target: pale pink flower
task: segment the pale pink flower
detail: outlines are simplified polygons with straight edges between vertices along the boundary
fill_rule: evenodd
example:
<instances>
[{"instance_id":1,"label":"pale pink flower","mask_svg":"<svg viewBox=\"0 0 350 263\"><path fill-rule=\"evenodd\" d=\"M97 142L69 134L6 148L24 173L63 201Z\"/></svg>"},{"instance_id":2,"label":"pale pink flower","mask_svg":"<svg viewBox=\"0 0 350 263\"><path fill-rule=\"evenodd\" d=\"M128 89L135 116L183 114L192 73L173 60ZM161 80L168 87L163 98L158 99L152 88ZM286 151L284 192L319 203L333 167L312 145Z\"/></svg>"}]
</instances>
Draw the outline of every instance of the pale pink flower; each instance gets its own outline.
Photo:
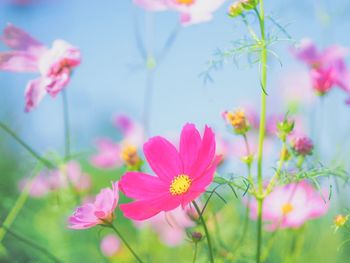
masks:
<instances>
[{"instance_id":1,"label":"pale pink flower","mask_svg":"<svg viewBox=\"0 0 350 263\"><path fill-rule=\"evenodd\" d=\"M298 228L303 225L306 221L317 218L327 213L329 205L329 202L325 199L328 197L325 190L322 194L315 190L311 184L306 181L304 181L297 183L293 183L283 186L278 186L264 199L262 214L263 221L266 222L266 230L273 231L277 229L292 228ZM256 219L257 217L257 203L255 199L249 203L251 218Z\"/></svg>"},{"instance_id":2,"label":"pale pink flower","mask_svg":"<svg viewBox=\"0 0 350 263\"><path fill-rule=\"evenodd\" d=\"M159 237L161 241L165 244L169 246L176 246L181 245L184 241L186 237L186 229L195 226L194 222L189 216L190 211L194 208L188 206L184 209L179 207L169 212L162 212L146 220L142 221L133 221L136 226L140 228L146 227L150 227Z\"/></svg>"},{"instance_id":3,"label":"pale pink flower","mask_svg":"<svg viewBox=\"0 0 350 263\"><path fill-rule=\"evenodd\" d=\"M19 28L9 24L4 30L1 40L13 51L4 52L0 53L0 70L19 72L31 72L40 74L39 78L29 81L25 90L26 105L25 110L29 112L37 106L46 94L50 94L53 98L63 89L68 85L73 68L80 64L81 58L80 51L63 40L55 40L51 48L46 47L37 40Z\"/></svg>"},{"instance_id":4,"label":"pale pink flower","mask_svg":"<svg viewBox=\"0 0 350 263\"><path fill-rule=\"evenodd\" d=\"M103 188L97 196L93 203L86 203L76 209L72 216L71 215L68 220L69 226L67 227L74 229L85 229L90 228L96 225L103 224L112 223L114 216L114 211L118 203L119 198L118 187L118 182L114 182L116 183L112 183L112 188Z\"/></svg>"},{"instance_id":5,"label":"pale pink flower","mask_svg":"<svg viewBox=\"0 0 350 263\"><path fill-rule=\"evenodd\" d=\"M292 49L292 53L300 60L307 64L310 68L312 85L314 89L318 94L323 95L330 91L333 87L338 86L348 94L350 94L350 74L345 63L345 58L349 52L346 48L336 45L331 46L320 52L311 40L307 39L301 42L299 49Z\"/></svg>"},{"instance_id":6,"label":"pale pink flower","mask_svg":"<svg viewBox=\"0 0 350 263\"><path fill-rule=\"evenodd\" d=\"M100 244L100 248L104 256L109 257L111 257L115 255L119 252L121 247L121 243L119 239L116 235L112 234L107 234L102 240Z\"/></svg>"},{"instance_id":7,"label":"pale pink flower","mask_svg":"<svg viewBox=\"0 0 350 263\"><path fill-rule=\"evenodd\" d=\"M120 153L121 149L120 145L107 138L102 138L104 139L99 139L96 144L97 144L98 153L91 157L90 162L96 167L108 169L108 168L112 168L119 167L122 165L122 161L120 157Z\"/></svg>"},{"instance_id":8,"label":"pale pink flower","mask_svg":"<svg viewBox=\"0 0 350 263\"><path fill-rule=\"evenodd\" d=\"M218 9L224 4L225 0L162 0L134 0L135 4L149 11L159 11L172 10L176 11L180 13L180 20L181 24L186 26L189 25L201 23L209 21L213 18L213 13Z\"/></svg>"},{"instance_id":9,"label":"pale pink flower","mask_svg":"<svg viewBox=\"0 0 350 263\"><path fill-rule=\"evenodd\" d=\"M50 187L47 181L46 175L41 173L32 179L31 180L26 178L21 180L19 183L19 189L23 191L26 186L29 185L29 187L28 192L30 196L36 198L40 198L46 196L50 191Z\"/></svg>"},{"instance_id":10,"label":"pale pink flower","mask_svg":"<svg viewBox=\"0 0 350 263\"><path fill-rule=\"evenodd\" d=\"M141 146L144 141L144 137L145 135L144 130L140 124L128 116L124 114L119 114L114 117L113 122L116 128L120 131L122 135L122 139L116 143L110 139L106 138L102 138L97 140L97 148L98 152L93 156L91 157L90 162L96 167L106 169L111 169L120 167L125 164L135 161L128 155L133 154L137 154L136 150ZM130 160L125 160L130 157Z\"/></svg>"},{"instance_id":11,"label":"pale pink flower","mask_svg":"<svg viewBox=\"0 0 350 263\"><path fill-rule=\"evenodd\" d=\"M31 186L29 190L29 194L33 197L42 197L46 196L50 192L68 188L71 185L74 189L74 190L79 192L88 190L91 186L91 180L90 176L83 172L79 164L71 160L68 164L62 165L59 169L50 171L43 171L38 175L32 179ZM28 179L25 179L20 182L19 187L23 191L24 186L28 181Z\"/></svg>"}]
</instances>

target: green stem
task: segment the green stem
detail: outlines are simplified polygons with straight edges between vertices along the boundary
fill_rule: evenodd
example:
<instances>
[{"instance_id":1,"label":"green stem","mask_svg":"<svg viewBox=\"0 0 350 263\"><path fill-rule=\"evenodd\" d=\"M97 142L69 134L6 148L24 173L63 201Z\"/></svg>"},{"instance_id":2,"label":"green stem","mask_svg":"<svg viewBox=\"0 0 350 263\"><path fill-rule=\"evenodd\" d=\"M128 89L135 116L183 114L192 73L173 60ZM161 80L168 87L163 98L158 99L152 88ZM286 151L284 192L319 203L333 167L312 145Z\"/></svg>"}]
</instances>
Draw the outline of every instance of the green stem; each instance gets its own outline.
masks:
<instances>
[{"instance_id":1,"label":"green stem","mask_svg":"<svg viewBox=\"0 0 350 263\"><path fill-rule=\"evenodd\" d=\"M62 90L62 94L63 110L64 127L65 141L65 161L68 161L70 158L70 134L69 115L69 110L68 103L67 94L65 90Z\"/></svg>"},{"instance_id":2,"label":"green stem","mask_svg":"<svg viewBox=\"0 0 350 263\"><path fill-rule=\"evenodd\" d=\"M29 194L33 181L33 176L34 178L36 174L37 175L39 169L41 169L37 166L31 174L24 188L20 194L11 210L5 219L2 224L2 226L0 229L0 243L1 243L5 236L7 232L6 229L10 228L13 223L21 210L23 207L25 203L28 198Z\"/></svg>"},{"instance_id":3,"label":"green stem","mask_svg":"<svg viewBox=\"0 0 350 263\"><path fill-rule=\"evenodd\" d=\"M286 141L284 139L283 142L281 153L281 157L279 161L279 165L278 166L275 174L270 181L267 187L266 188L265 195L268 195L273 189L277 181L279 180L281 172L282 169L285 161L285 157L284 154L287 149Z\"/></svg>"},{"instance_id":4,"label":"green stem","mask_svg":"<svg viewBox=\"0 0 350 263\"><path fill-rule=\"evenodd\" d=\"M195 263L197 258L198 243L199 242L195 242L195 245L193 258L192 263Z\"/></svg>"},{"instance_id":5,"label":"green stem","mask_svg":"<svg viewBox=\"0 0 350 263\"><path fill-rule=\"evenodd\" d=\"M133 255L137 261L141 263L143 262L140 258L135 252L126 240L117 229L113 224L109 224L108 226L114 230L114 231L119 237L123 242L124 244L129 250Z\"/></svg>"},{"instance_id":6,"label":"green stem","mask_svg":"<svg viewBox=\"0 0 350 263\"><path fill-rule=\"evenodd\" d=\"M257 222L257 247L256 258L256 262L259 263L261 262L262 238L262 215L263 199L259 199L257 200L258 204L258 215Z\"/></svg>"},{"instance_id":7,"label":"green stem","mask_svg":"<svg viewBox=\"0 0 350 263\"><path fill-rule=\"evenodd\" d=\"M44 165L48 168L51 169L55 168L55 165L48 160L42 157L27 144L11 129L5 124L4 123L0 121L0 128L2 129L8 134L16 141L28 151L32 156L38 160Z\"/></svg>"},{"instance_id":8,"label":"green stem","mask_svg":"<svg viewBox=\"0 0 350 263\"><path fill-rule=\"evenodd\" d=\"M258 155L257 159L258 181L258 191L257 196L258 208L257 231L257 243L256 262L259 263L261 262L262 231L262 211L264 198L263 195L263 177L262 173L263 159L263 148L265 135L266 117L266 99L267 67L267 54L265 34L265 16L264 5L263 0L260 0L260 10L258 11L255 9L258 16L261 34L261 42L260 40L261 48L261 86L262 90L261 97L261 106L260 121L259 132Z\"/></svg>"},{"instance_id":9,"label":"green stem","mask_svg":"<svg viewBox=\"0 0 350 263\"><path fill-rule=\"evenodd\" d=\"M214 262L214 258L213 253L211 241L208 229L207 228L205 221L199 207L195 201L192 202L198 214L206 236L208 246L210 261L212 263Z\"/></svg>"},{"instance_id":10,"label":"green stem","mask_svg":"<svg viewBox=\"0 0 350 263\"><path fill-rule=\"evenodd\" d=\"M54 262L58 263L63 262L58 259L48 250L40 245L25 237L20 234L15 232L12 230L11 230L4 225L3 226L6 230L9 233L18 240L39 251L46 255L49 258Z\"/></svg>"}]
</instances>

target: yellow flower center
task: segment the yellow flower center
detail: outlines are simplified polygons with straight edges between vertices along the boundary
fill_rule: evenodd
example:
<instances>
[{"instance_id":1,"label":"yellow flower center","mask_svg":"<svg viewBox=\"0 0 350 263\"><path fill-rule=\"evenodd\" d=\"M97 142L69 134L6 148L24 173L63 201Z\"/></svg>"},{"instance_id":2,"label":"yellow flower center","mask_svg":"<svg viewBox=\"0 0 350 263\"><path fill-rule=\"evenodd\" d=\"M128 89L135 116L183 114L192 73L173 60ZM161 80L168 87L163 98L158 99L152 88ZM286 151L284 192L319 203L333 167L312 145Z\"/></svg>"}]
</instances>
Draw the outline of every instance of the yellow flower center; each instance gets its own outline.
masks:
<instances>
[{"instance_id":1,"label":"yellow flower center","mask_svg":"<svg viewBox=\"0 0 350 263\"><path fill-rule=\"evenodd\" d=\"M190 5L194 3L196 1L194 0L175 0L176 3L184 5Z\"/></svg>"},{"instance_id":2,"label":"yellow flower center","mask_svg":"<svg viewBox=\"0 0 350 263\"><path fill-rule=\"evenodd\" d=\"M285 215L289 214L288 213L292 212L294 208L292 204L288 203L287 203L283 205L282 208L282 213Z\"/></svg>"},{"instance_id":3,"label":"yellow flower center","mask_svg":"<svg viewBox=\"0 0 350 263\"><path fill-rule=\"evenodd\" d=\"M131 145L127 145L122 149L121 154L121 158L126 164L126 165L130 166L134 166L138 164L140 160L137 152L137 148L135 146Z\"/></svg>"},{"instance_id":4,"label":"yellow flower center","mask_svg":"<svg viewBox=\"0 0 350 263\"><path fill-rule=\"evenodd\" d=\"M170 192L174 196L183 194L187 192L192 182L188 175L182 174L177 176L172 180L169 190Z\"/></svg>"}]
</instances>

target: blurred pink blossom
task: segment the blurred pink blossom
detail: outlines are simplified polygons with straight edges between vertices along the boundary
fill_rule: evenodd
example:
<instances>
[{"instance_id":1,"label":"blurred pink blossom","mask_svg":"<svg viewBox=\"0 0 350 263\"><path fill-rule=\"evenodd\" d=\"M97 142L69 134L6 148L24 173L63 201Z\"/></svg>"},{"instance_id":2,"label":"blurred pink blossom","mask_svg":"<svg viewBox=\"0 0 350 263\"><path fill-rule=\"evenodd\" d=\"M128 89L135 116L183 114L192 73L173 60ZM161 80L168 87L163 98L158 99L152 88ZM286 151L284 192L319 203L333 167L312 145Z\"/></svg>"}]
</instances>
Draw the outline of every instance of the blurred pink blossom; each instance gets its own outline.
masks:
<instances>
[{"instance_id":1,"label":"blurred pink blossom","mask_svg":"<svg viewBox=\"0 0 350 263\"><path fill-rule=\"evenodd\" d=\"M107 257L111 257L115 255L119 252L121 245L121 243L119 239L116 235L112 234L107 234L102 240L100 244L100 248L104 256L105 255Z\"/></svg>"},{"instance_id":2,"label":"blurred pink blossom","mask_svg":"<svg viewBox=\"0 0 350 263\"><path fill-rule=\"evenodd\" d=\"M213 18L213 13L223 5L226 0L134 0L135 4L149 11L162 11L171 10L176 11L180 13L180 20L181 24L185 26L195 24L201 23L209 21Z\"/></svg>"},{"instance_id":3,"label":"blurred pink blossom","mask_svg":"<svg viewBox=\"0 0 350 263\"><path fill-rule=\"evenodd\" d=\"M102 138L98 139L96 143L98 152L92 156L90 160L91 164L98 168L109 169L117 168L122 166L126 161L124 157L124 153L132 148L132 151L136 150L141 146L144 141L144 137L145 135L144 130L140 124L128 116L123 114L119 114L114 117L113 122L117 129L121 132L123 137L119 142L115 142L108 138Z\"/></svg>"},{"instance_id":4,"label":"blurred pink blossom","mask_svg":"<svg viewBox=\"0 0 350 263\"><path fill-rule=\"evenodd\" d=\"M21 29L9 24L4 30L1 40L13 51L3 52L0 53L0 70L19 72L32 72L41 74L39 78L29 81L25 90L26 105L25 110L28 112L37 107L37 106L46 94L50 94L53 98L63 89L68 85L73 68L80 64L81 58L80 51L63 40L55 40L51 48L48 48Z\"/></svg>"},{"instance_id":5,"label":"blurred pink blossom","mask_svg":"<svg viewBox=\"0 0 350 263\"><path fill-rule=\"evenodd\" d=\"M91 177L82 171L80 165L76 162L72 161L62 166L61 165L60 169L52 171L44 171L32 179L31 184L29 191L30 196L35 197L42 197L48 194L49 192L67 188L70 184L74 189L74 190L79 192L88 190L91 186ZM19 182L19 188L23 190L26 184L29 182L27 178Z\"/></svg>"},{"instance_id":6,"label":"blurred pink blossom","mask_svg":"<svg viewBox=\"0 0 350 263\"><path fill-rule=\"evenodd\" d=\"M350 74L345 63L345 58L348 53L347 49L338 45L333 45L321 51L319 51L311 39L303 39L298 49L292 49L292 52L296 58L302 61L308 65L310 69L311 82L315 91L321 95L325 94L331 90L335 86L339 87L349 95L350 95Z\"/></svg>"},{"instance_id":7,"label":"blurred pink blossom","mask_svg":"<svg viewBox=\"0 0 350 263\"><path fill-rule=\"evenodd\" d=\"M158 234L161 241L165 244L169 246L177 246L183 243L186 237L186 228L195 226L194 220L193 222L188 214L193 213L193 207L188 206L184 209L179 207L169 212L162 212L144 221L133 221L136 226L140 228L146 227L148 226Z\"/></svg>"},{"instance_id":8,"label":"blurred pink blossom","mask_svg":"<svg viewBox=\"0 0 350 263\"><path fill-rule=\"evenodd\" d=\"M90 228L96 225L101 224L111 223L114 218L114 211L118 203L119 198L118 187L118 182L114 182L116 183L112 183L112 188L103 188L100 192L96 197L95 201L91 203L86 203L76 209L72 216L69 217L68 222L69 223L68 227L72 229L85 229Z\"/></svg>"},{"instance_id":9,"label":"blurred pink blossom","mask_svg":"<svg viewBox=\"0 0 350 263\"><path fill-rule=\"evenodd\" d=\"M283 186L278 186L265 198L263 205L263 212L262 216L264 221L267 223L266 230L273 231L277 229L292 228L297 228L303 225L306 221L317 218L327 213L329 205L329 203L326 199L328 196L324 190L322 194L315 190L311 184L306 181L304 181L297 183L293 183ZM255 199L250 201L249 205L250 209L250 215L252 219L257 219L257 203Z\"/></svg>"}]
</instances>

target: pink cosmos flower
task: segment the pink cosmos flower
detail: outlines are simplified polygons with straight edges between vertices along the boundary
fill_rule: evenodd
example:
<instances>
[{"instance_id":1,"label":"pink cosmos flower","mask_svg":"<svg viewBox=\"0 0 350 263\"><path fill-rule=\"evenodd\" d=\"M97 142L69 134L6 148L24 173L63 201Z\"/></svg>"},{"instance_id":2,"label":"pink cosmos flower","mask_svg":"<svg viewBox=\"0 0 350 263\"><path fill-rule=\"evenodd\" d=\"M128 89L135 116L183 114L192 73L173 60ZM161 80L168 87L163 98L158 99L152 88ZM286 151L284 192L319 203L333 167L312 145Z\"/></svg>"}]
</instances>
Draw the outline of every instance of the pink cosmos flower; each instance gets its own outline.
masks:
<instances>
[{"instance_id":1,"label":"pink cosmos flower","mask_svg":"<svg viewBox=\"0 0 350 263\"><path fill-rule=\"evenodd\" d=\"M207 125L202 138L196 128L193 124L186 124L182 130L179 151L167 140L159 136L151 138L143 147L145 156L156 176L152 176L141 172L128 172L120 179L120 189L126 196L136 199L134 202L121 205L121 209L126 217L136 220L145 220L163 211L170 211L181 205L185 207L203 193L208 186L213 181L213 176L217 166L221 159L221 156L215 156L215 135Z\"/></svg>"},{"instance_id":2,"label":"pink cosmos flower","mask_svg":"<svg viewBox=\"0 0 350 263\"><path fill-rule=\"evenodd\" d=\"M350 94L350 74L345 63L345 57L348 53L348 50L343 47L336 45L331 46L320 52L312 41L308 39L303 39L299 49L291 49L294 56L305 63L310 67L311 73L311 79L314 90L321 95L325 94L329 91L335 86L339 87L347 93Z\"/></svg>"},{"instance_id":3,"label":"pink cosmos flower","mask_svg":"<svg viewBox=\"0 0 350 263\"><path fill-rule=\"evenodd\" d=\"M22 191L24 190L27 185L28 185L29 189L28 190L29 196L36 198L40 198L45 196L50 192L50 188L48 184L46 176L42 173L30 180L28 179L24 179L19 182L18 188Z\"/></svg>"},{"instance_id":4,"label":"pink cosmos flower","mask_svg":"<svg viewBox=\"0 0 350 263\"><path fill-rule=\"evenodd\" d=\"M106 138L101 138L96 141L98 151L95 155L91 157L90 162L96 167L106 169L111 169L120 167L124 164L131 164L137 161L137 150L144 141L144 131L142 127L139 123L132 119L128 116L123 114L119 114L114 117L113 122L116 127L122 134L123 138L119 142L115 142L110 139Z\"/></svg>"},{"instance_id":5,"label":"pink cosmos flower","mask_svg":"<svg viewBox=\"0 0 350 263\"><path fill-rule=\"evenodd\" d=\"M104 256L105 255L107 257L111 257L115 255L119 252L121 245L121 243L119 239L116 235L112 234L107 234L102 240L100 246L100 248Z\"/></svg>"},{"instance_id":6,"label":"pink cosmos flower","mask_svg":"<svg viewBox=\"0 0 350 263\"><path fill-rule=\"evenodd\" d=\"M194 222L189 216L188 211L194 209L188 205L184 210L180 207L168 212L162 212L144 221L133 221L137 227L142 227L148 226L158 234L161 241L165 244L171 247L176 246L182 244L186 237L186 228L195 226Z\"/></svg>"},{"instance_id":7,"label":"pink cosmos flower","mask_svg":"<svg viewBox=\"0 0 350 263\"><path fill-rule=\"evenodd\" d=\"M114 182L116 183L112 183L112 188L103 188L100 192L96 197L95 201L91 203L86 203L81 206L77 208L73 215L69 217L68 221L69 223L69 228L74 229L85 229L90 228L96 225L101 224L111 223L114 218L114 211L118 203L119 198L118 189L118 182Z\"/></svg>"},{"instance_id":8,"label":"pink cosmos flower","mask_svg":"<svg viewBox=\"0 0 350 263\"><path fill-rule=\"evenodd\" d=\"M317 218L325 214L328 210L329 202L323 198L327 198L326 193L321 194L314 189L311 184L306 181L303 181L298 183L293 183L283 186L278 186L265 198L263 205L263 211L262 215L263 219L267 224L266 228L270 231L273 231L277 229L292 228L297 228L303 225L306 221ZM250 215L252 219L257 219L257 203L255 199L250 202Z\"/></svg>"},{"instance_id":9,"label":"pink cosmos flower","mask_svg":"<svg viewBox=\"0 0 350 263\"><path fill-rule=\"evenodd\" d=\"M51 48L48 48L19 28L9 24L4 30L1 40L13 51L4 52L0 53L0 70L19 72L26 72L39 73L40 77L36 79L29 81L25 90L26 105L25 110L28 112L37 107L37 106L46 94L50 94L53 98L63 89L68 85L73 68L80 64L81 58L80 51L63 40L55 40Z\"/></svg>"},{"instance_id":10,"label":"pink cosmos flower","mask_svg":"<svg viewBox=\"0 0 350 263\"><path fill-rule=\"evenodd\" d=\"M60 169L51 171L43 171L38 175L32 179L31 184L29 191L29 195L37 198L46 196L48 193L69 187L70 184L76 191L80 192L88 190L91 186L91 177L82 171L80 166L77 162L71 161L70 162L60 167ZM29 182L27 178L19 182L19 189L23 190L26 184Z\"/></svg>"},{"instance_id":11,"label":"pink cosmos flower","mask_svg":"<svg viewBox=\"0 0 350 263\"><path fill-rule=\"evenodd\" d=\"M149 11L159 11L172 10L176 11L180 13L180 20L181 24L185 26L195 24L201 23L209 21L213 18L213 13L222 6L225 0L134 0L135 4Z\"/></svg>"}]
</instances>

